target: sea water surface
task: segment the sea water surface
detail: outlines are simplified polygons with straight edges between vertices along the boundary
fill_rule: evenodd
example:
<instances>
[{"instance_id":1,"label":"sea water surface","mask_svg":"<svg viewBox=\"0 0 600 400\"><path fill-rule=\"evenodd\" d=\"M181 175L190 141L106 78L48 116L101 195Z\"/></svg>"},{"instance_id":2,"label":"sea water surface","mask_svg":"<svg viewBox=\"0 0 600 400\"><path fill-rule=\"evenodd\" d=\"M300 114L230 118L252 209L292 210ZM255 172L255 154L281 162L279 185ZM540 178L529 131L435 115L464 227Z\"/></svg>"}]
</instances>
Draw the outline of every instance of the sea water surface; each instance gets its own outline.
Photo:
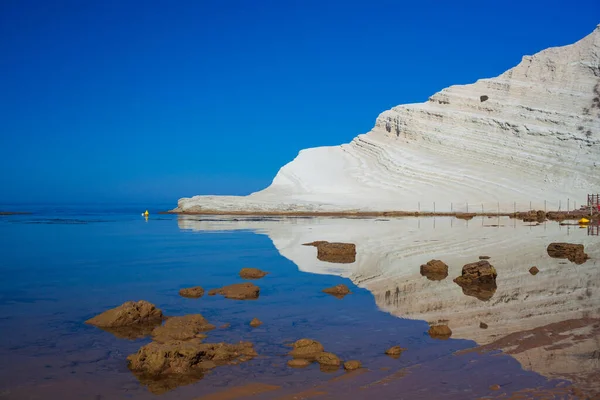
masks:
<instances>
[{"instance_id":1,"label":"sea water surface","mask_svg":"<svg viewBox=\"0 0 600 400\"><path fill-rule=\"evenodd\" d=\"M29 215L0 216L0 338L0 399L154 399L247 398L255 387L270 388L249 398L321 398L460 399L544 395L565 398L576 393L584 398L599 393L600 349L599 238L586 229L549 222L537 225L504 218L477 218L467 221L450 218L273 218L158 215L153 210L146 221L139 207L38 207ZM156 387L140 381L128 370L126 358L152 339L126 340L85 324L85 320L128 300L149 300L169 316L200 313L219 328L209 332L206 342L252 341L259 356L241 365L217 367L198 382L176 387ZM321 371L316 363L302 370L287 367L289 343L302 338L313 338L344 360L359 359L365 368L353 373ZM229 300L217 295L188 300L177 295L180 288L199 285L206 290L244 281L237 274L242 267L257 267L270 273L255 283L262 289L258 301ZM498 289L486 300L466 295L453 281L465 263L478 261L483 254L498 271ZM318 240L356 243L357 254L355 263L338 264L317 260L315 248L301 244ZM547 256L546 247L550 242L582 243L591 259L580 265ZM449 265L449 277L434 282L420 275L418 266L432 259L441 259ZM429 325L446 323L454 332L448 341L428 337ZM322 293L322 289L341 283L348 285L353 293L341 299ZM407 349L397 360L386 356L384 350L397 344ZM249 322L256 317L264 324L252 329ZM527 271L535 264L541 272L534 276Z\"/></svg>"}]
</instances>

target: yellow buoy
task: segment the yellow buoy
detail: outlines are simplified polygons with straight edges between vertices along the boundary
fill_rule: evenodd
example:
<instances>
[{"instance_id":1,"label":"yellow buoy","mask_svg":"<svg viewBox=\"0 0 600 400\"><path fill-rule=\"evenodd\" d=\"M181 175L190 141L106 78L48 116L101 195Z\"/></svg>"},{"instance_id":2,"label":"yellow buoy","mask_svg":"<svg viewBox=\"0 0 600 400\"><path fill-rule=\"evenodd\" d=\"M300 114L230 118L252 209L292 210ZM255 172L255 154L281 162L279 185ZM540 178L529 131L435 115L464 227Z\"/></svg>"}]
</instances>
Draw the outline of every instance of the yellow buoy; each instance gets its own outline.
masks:
<instances>
[{"instance_id":1,"label":"yellow buoy","mask_svg":"<svg viewBox=\"0 0 600 400\"><path fill-rule=\"evenodd\" d=\"M586 224L590 222L591 221L585 218L581 218L578 222L581 224Z\"/></svg>"},{"instance_id":2,"label":"yellow buoy","mask_svg":"<svg viewBox=\"0 0 600 400\"><path fill-rule=\"evenodd\" d=\"M144 213L144 216L148 216L149 214L148 210L147 209Z\"/></svg>"}]
</instances>

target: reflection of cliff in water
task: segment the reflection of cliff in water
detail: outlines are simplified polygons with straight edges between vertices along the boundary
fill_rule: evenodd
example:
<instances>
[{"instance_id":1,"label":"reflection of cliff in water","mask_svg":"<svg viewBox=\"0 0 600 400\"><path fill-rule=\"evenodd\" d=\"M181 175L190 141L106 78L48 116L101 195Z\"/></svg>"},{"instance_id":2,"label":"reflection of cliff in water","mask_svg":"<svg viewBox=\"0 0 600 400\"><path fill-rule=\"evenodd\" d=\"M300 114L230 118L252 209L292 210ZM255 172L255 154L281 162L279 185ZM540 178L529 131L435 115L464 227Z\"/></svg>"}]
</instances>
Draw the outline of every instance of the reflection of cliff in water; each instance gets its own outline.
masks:
<instances>
[{"instance_id":1,"label":"reflection of cliff in water","mask_svg":"<svg viewBox=\"0 0 600 400\"><path fill-rule=\"evenodd\" d=\"M468 221L447 218L364 219L304 218L300 219L270 218L249 221L181 216L178 223L181 229L204 230L224 230L247 229L269 236L280 253L295 263L304 272L340 275L351 279L355 284L372 292L379 307L399 317L424 320L433 323L446 320L453 333L452 338L471 339L483 346L500 349L513 355L526 368L550 377L571 379L585 387L600 390L600 355L600 291L600 240L583 229L551 223L532 226L515 220L479 218ZM452 280L461 274L462 265L477 261L480 255L488 256L498 275L496 292L487 293L485 301L463 294L463 290ZM356 262L349 264L335 264L319 261L316 257L316 249L301 244L320 240L356 243ZM582 243L590 259L581 265L549 257L545 249L552 242ZM449 265L448 278L437 281L428 279L420 274L419 266L432 259L439 259ZM527 270L536 265L540 271L535 277Z\"/></svg>"}]
</instances>

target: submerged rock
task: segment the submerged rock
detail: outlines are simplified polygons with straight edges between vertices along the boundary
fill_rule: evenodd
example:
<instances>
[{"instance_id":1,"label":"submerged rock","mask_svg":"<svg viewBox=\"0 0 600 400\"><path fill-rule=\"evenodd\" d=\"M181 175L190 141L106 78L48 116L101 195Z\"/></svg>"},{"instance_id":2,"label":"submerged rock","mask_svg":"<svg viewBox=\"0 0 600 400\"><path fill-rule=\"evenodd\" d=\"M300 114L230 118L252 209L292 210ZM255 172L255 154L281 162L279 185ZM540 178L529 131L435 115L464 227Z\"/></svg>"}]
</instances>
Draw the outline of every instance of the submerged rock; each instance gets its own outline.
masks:
<instances>
[{"instance_id":1,"label":"submerged rock","mask_svg":"<svg viewBox=\"0 0 600 400\"><path fill-rule=\"evenodd\" d=\"M487 260L481 260L481 261L464 265L462 271L462 275L454 279L454 282L458 284L462 289L465 295L476 297L480 300L485 301L489 300L494 294L497 288L496 283L497 274L495 269Z\"/></svg>"},{"instance_id":2,"label":"submerged rock","mask_svg":"<svg viewBox=\"0 0 600 400\"><path fill-rule=\"evenodd\" d=\"M179 290L179 295L183 297L192 298L199 298L203 296L204 294L204 289L199 286L195 286L197 287L183 288Z\"/></svg>"},{"instance_id":3,"label":"submerged rock","mask_svg":"<svg viewBox=\"0 0 600 400\"><path fill-rule=\"evenodd\" d=\"M315 360L318 355L324 351L322 344L317 341L310 339L300 339L293 344L293 350L289 353L292 357L296 359L300 359Z\"/></svg>"},{"instance_id":4,"label":"submerged rock","mask_svg":"<svg viewBox=\"0 0 600 400\"><path fill-rule=\"evenodd\" d=\"M531 275L536 275L539 271L539 269L535 266L534 266L530 268L529 271Z\"/></svg>"},{"instance_id":5,"label":"submerged rock","mask_svg":"<svg viewBox=\"0 0 600 400\"><path fill-rule=\"evenodd\" d=\"M304 244L304 245L317 247L317 259L323 261L334 263L353 263L356 259L356 248L355 244L349 243L332 243L325 241L316 241Z\"/></svg>"},{"instance_id":6,"label":"submerged rock","mask_svg":"<svg viewBox=\"0 0 600 400\"><path fill-rule=\"evenodd\" d=\"M174 340L187 340L195 338L203 338L207 337L200 332L208 331L216 328L211 324L200 314L191 314L186 316L169 317L164 324L164 325L156 327L152 332L153 340L160 343L163 343Z\"/></svg>"},{"instance_id":7,"label":"submerged rock","mask_svg":"<svg viewBox=\"0 0 600 400\"><path fill-rule=\"evenodd\" d=\"M581 244L559 243L552 243L548 245L547 250L548 255L553 258L565 258L572 262L576 264L582 264L587 261L589 257L584 251L584 246Z\"/></svg>"},{"instance_id":8,"label":"submerged rock","mask_svg":"<svg viewBox=\"0 0 600 400\"><path fill-rule=\"evenodd\" d=\"M386 354L394 358L397 358L406 350L408 349L404 348L400 347L402 346L393 346L385 351L385 355Z\"/></svg>"},{"instance_id":9,"label":"submerged rock","mask_svg":"<svg viewBox=\"0 0 600 400\"><path fill-rule=\"evenodd\" d=\"M267 275L269 273L256 268L243 268L240 272L239 274L241 278L246 279L259 279Z\"/></svg>"},{"instance_id":10,"label":"submerged rock","mask_svg":"<svg viewBox=\"0 0 600 400\"><path fill-rule=\"evenodd\" d=\"M452 333L451 329L446 325L434 325L429 328L428 333L430 337L436 339L445 340L451 337Z\"/></svg>"},{"instance_id":11,"label":"submerged rock","mask_svg":"<svg viewBox=\"0 0 600 400\"><path fill-rule=\"evenodd\" d=\"M341 298L350 293L351 293L348 287L344 284L338 284L338 285L328 288L324 289L323 292L329 294L330 294L336 297Z\"/></svg>"},{"instance_id":12,"label":"submerged rock","mask_svg":"<svg viewBox=\"0 0 600 400\"><path fill-rule=\"evenodd\" d=\"M488 256L483 255L478 257L480 258L478 259L483 260L487 260L491 258L492 257Z\"/></svg>"},{"instance_id":13,"label":"submerged rock","mask_svg":"<svg viewBox=\"0 0 600 400\"><path fill-rule=\"evenodd\" d=\"M106 311L86 321L87 324L93 325L108 331L119 337L132 338L142 337L151 332L154 327L162 322L163 318L162 311L152 304L143 300L135 302L131 301L127 302L115 308Z\"/></svg>"},{"instance_id":14,"label":"submerged rock","mask_svg":"<svg viewBox=\"0 0 600 400\"><path fill-rule=\"evenodd\" d=\"M483 329L488 329L488 325L485 323L484 322L480 322L480 328Z\"/></svg>"},{"instance_id":15,"label":"submerged rock","mask_svg":"<svg viewBox=\"0 0 600 400\"><path fill-rule=\"evenodd\" d=\"M263 324L259 319L255 318L250 322L250 326L253 327L257 327Z\"/></svg>"},{"instance_id":16,"label":"submerged rock","mask_svg":"<svg viewBox=\"0 0 600 400\"><path fill-rule=\"evenodd\" d=\"M360 361L356 360L351 360L344 362L344 364L343 365L345 370L350 371L355 370L361 368L362 365Z\"/></svg>"},{"instance_id":17,"label":"submerged rock","mask_svg":"<svg viewBox=\"0 0 600 400\"><path fill-rule=\"evenodd\" d=\"M427 279L434 281L444 280L448 275L448 266L443 262L439 260L430 260L425 264L421 265L420 270L420 274L427 277Z\"/></svg>"},{"instance_id":18,"label":"submerged rock","mask_svg":"<svg viewBox=\"0 0 600 400\"><path fill-rule=\"evenodd\" d=\"M260 288L252 283L240 283L230 285L217 289L213 289L208 292L208 295L214 295L219 294L229 299L246 300L253 300L259 297Z\"/></svg>"}]
</instances>

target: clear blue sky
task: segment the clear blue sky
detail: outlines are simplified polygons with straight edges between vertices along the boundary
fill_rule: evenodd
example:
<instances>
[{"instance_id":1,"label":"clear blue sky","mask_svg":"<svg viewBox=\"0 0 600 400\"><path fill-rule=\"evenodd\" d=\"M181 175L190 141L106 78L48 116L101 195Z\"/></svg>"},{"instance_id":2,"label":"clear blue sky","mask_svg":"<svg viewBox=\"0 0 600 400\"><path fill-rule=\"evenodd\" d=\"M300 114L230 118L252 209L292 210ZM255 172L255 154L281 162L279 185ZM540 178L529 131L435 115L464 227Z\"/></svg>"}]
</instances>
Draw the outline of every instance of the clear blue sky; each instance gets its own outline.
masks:
<instances>
[{"instance_id":1,"label":"clear blue sky","mask_svg":"<svg viewBox=\"0 0 600 400\"><path fill-rule=\"evenodd\" d=\"M0 11L0 202L172 201L196 194L246 194L267 186L281 166L294 158L301 148L348 143L355 135L369 131L380 112L398 104L425 101L430 95L451 84L471 83L479 78L495 76L518 63L522 56L553 46L569 44L590 33L600 21L600 1L403 1L249 0L245 1L1 0Z\"/></svg>"}]
</instances>

